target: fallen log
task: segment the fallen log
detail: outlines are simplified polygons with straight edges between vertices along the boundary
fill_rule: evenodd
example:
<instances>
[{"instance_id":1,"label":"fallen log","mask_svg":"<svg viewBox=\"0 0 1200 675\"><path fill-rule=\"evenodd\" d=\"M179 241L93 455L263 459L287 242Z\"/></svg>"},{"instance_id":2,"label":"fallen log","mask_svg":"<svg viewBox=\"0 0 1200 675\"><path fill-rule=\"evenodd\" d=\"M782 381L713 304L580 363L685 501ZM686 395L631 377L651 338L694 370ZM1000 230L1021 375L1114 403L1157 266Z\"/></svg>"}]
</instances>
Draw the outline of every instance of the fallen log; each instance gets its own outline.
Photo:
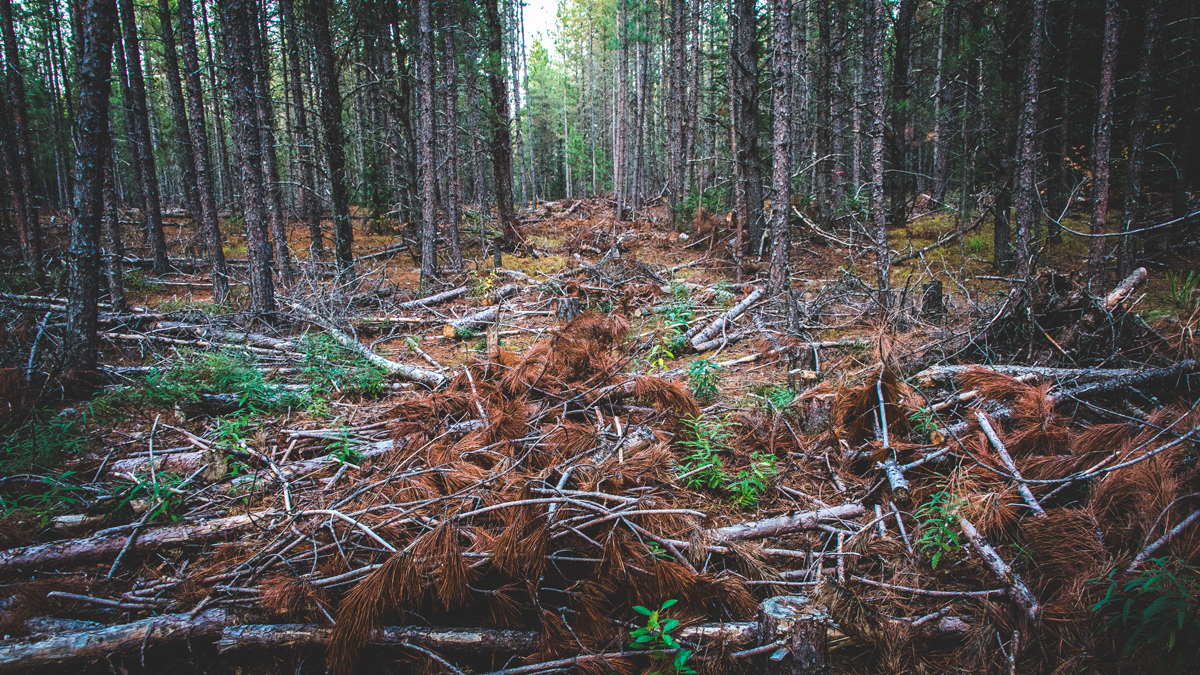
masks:
<instances>
[{"instance_id":1,"label":"fallen log","mask_svg":"<svg viewBox=\"0 0 1200 675\"><path fill-rule=\"evenodd\" d=\"M393 375L397 375L413 381L419 382L435 389L440 389L448 382L448 378L438 372L389 360L373 352L354 338L338 329L306 307L297 303L289 303L291 307L312 323L322 328L346 348L359 354L378 367Z\"/></svg>"},{"instance_id":2,"label":"fallen log","mask_svg":"<svg viewBox=\"0 0 1200 675\"><path fill-rule=\"evenodd\" d=\"M917 381L923 387L930 388L950 383L960 375L973 370L984 370L1003 374L1018 378L1031 376L1050 381L1092 381L1132 375L1144 371L1139 369L1059 368L1000 364L990 365L946 365L929 367L916 374Z\"/></svg>"},{"instance_id":3,"label":"fallen log","mask_svg":"<svg viewBox=\"0 0 1200 675\"><path fill-rule=\"evenodd\" d=\"M425 307L433 304L437 304L457 297L466 293L468 289L465 285L454 289L419 299L400 303L395 306L400 309L412 309Z\"/></svg>"},{"instance_id":4,"label":"fallen log","mask_svg":"<svg viewBox=\"0 0 1200 675\"><path fill-rule=\"evenodd\" d=\"M443 327L443 336L449 339L454 339L473 336L478 329L488 324L495 323L500 315L500 305L494 305L483 310L449 322Z\"/></svg>"},{"instance_id":5,"label":"fallen log","mask_svg":"<svg viewBox=\"0 0 1200 675\"><path fill-rule=\"evenodd\" d=\"M719 335L710 340L699 342L693 342L692 347L695 352L700 353L721 347L738 341L746 337L746 333L742 332L736 332L723 336Z\"/></svg>"},{"instance_id":6,"label":"fallen log","mask_svg":"<svg viewBox=\"0 0 1200 675\"><path fill-rule=\"evenodd\" d=\"M1129 296L1132 292L1147 276L1147 271L1145 267L1140 267L1135 270L1105 297L1101 303L1102 308L1106 311L1111 311L1117 307L1121 302Z\"/></svg>"},{"instance_id":7,"label":"fallen log","mask_svg":"<svg viewBox=\"0 0 1200 675\"><path fill-rule=\"evenodd\" d=\"M753 304L765 294L765 290L761 288L754 288L743 300L720 316L705 328L689 338L692 345L710 340L714 337L730 322L742 314Z\"/></svg>"},{"instance_id":8,"label":"fallen log","mask_svg":"<svg viewBox=\"0 0 1200 675\"><path fill-rule=\"evenodd\" d=\"M708 530L705 535L712 542L731 541L771 537L798 531L815 528L824 521L836 521L858 517L866 511L861 504L850 503L833 507L771 518L759 521L734 525Z\"/></svg>"},{"instance_id":9,"label":"fallen log","mask_svg":"<svg viewBox=\"0 0 1200 675\"><path fill-rule=\"evenodd\" d=\"M115 652L143 649L148 646L157 647L180 643L210 643L219 637L223 629L235 619L224 610L209 610L193 618L186 614L161 615L126 624L107 626L90 630L55 634L45 640L23 641L0 645L0 673L22 673L37 668L47 668L103 659Z\"/></svg>"},{"instance_id":10,"label":"fallen log","mask_svg":"<svg viewBox=\"0 0 1200 675\"><path fill-rule=\"evenodd\" d=\"M115 556L123 550L129 537L127 533L111 535L101 533L90 537L39 544L0 551L0 573L10 573L30 569L59 568L83 562L90 562ZM261 518L273 515L273 510L210 520L203 522L171 525L147 530L137 536L132 545L133 551L185 545L191 543L204 543L222 538L230 532L252 524Z\"/></svg>"},{"instance_id":11,"label":"fallen log","mask_svg":"<svg viewBox=\"0 0 1200 675\"><path fill-rule=\"evenodd\" d=\"M403 646L410 643L441 651L490 654L497 653L526 653L538 649L539 635L534 631L481 628L449 628L406 626L388 626L374 632L367 643L378 646ZM225 626L216 644L221 653L244 649L309 649L326 645L333 634L334 628L303 624L246 624Z\"/></svg>"},{"instance_id":12,"label":"fallen log","mask_svg":"<svg viewBox=\"0 0 1200 675\"><path fill-rule=\"evenodd\" d=\"M993 446L1003 463L1017 484L1017 489L1028 506L1034 511L1035 515L1042 518L1046 517L1046 513L1025 482L1010 454L983 412L976 410L975 416L986 436Z\"/></svg>"}]
</instances>

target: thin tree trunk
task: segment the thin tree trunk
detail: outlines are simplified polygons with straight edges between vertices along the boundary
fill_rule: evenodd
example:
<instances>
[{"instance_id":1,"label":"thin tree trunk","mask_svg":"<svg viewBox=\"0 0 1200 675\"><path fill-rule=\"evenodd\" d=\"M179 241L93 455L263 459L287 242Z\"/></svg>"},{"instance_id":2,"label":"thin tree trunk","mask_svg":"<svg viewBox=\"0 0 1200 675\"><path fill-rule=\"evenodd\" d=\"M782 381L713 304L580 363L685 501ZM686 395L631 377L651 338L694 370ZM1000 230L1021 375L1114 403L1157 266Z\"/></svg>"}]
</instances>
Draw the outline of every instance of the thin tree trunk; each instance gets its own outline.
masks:
<instances>
[{"instance_id":1,"label":"thin tree trunk","mask_svg":"<svg viewBox=\"0 0 1200 675\"><path fill-rule=\"evenodd\" d=\"M512 149L509 123L507 86L501 58L504 35L498 7L499 0L487 0L485 10L488 35L489 67L488 75L491 93L491 121L492 133L491 148L495 194L502 230L506 236L510 229L516 227L516 217L513 206L512 165Z\"/></svg>"},{"instance_id":2,"label":"thin tree trunk","mask_svg":"<svg viewBox=\"0 0 1200 675\"><path fill-rule=\"evenodd\" d=\"M175 128L178 162L182 176L185 204L191 215L194 224L199 224L201 211L196 178L192 139L187 117L176 50L174 29L168 0L158 0L158 12L166 73L167 92Z\"/></svg>"},{"instance_id":3,"label":"thin tree trunk","mask_svg":"<svg viewBox=\"0 0 1200 675\"><path fill-rule=\"evenodd\" d=\"M348 281L354 277L353 234L349 210L349 197L346 185L344 135L342 124L342 101L329 21L329 0L310 0L309 8L318 85L321 91L320 102L320 115L324 131L334 230L335 258L342 281Z\"/></svg>"},{"instance_id":4,"label":"thin tree trunk","mask_svg":"<svg viewBox=\"0 0 1200 675\"><path fill-rule=\"evenodd\" d=\"M95 371L97 359L98 296L100 255L99 240L104 207L103 193L104 171L109 145L110 54L117 25L117 11L113 0L81 0L79 24L82 29L77 38L79 44L78 74L80 89L78 125L76 136L80 144L75 163L74 213L69 226L71 263L68 273L68 302L66 340L72 347L64 351L65 368L76 371Z\"/></svg>"},{"instance_id":5,"label":"thin tree trunk","mask_svg":"<svg viewBox=\"0 0 1200 675\"><path fill-rule=\"evenodd\" d=\"M685 30L686 0L670 0L670 61L668 117L668 165L667 195L671 218L675 219L675 208L684 196L684 163L685 127L684 102L686 94L685 75Z\"/></svg>"},{"instance_id":6,"label":"thin tree trunk","mask_svg":"<svg viewBox=\"0 0 1200 675\"><path fill-rule=\"evenodd\" d=\"M256 56L255 99L263 154L267 209L273 243L273 249L275 268L283 285L291 286L293 278L293 268L288 243L288 232L279 177L274 128L275 122L270 96L270 74L266 59L267 45L263 38L265 16L259 16L251 30L251 36L254 41L253 50Z\"/></svg>"},{"instance_id":7,"label":"thin tree trunk","mask_svg":"<svg viewBox=\"0 0 1200 675\"><path fill-rule=\"evenodd\" d=\"M1149 130L1150 108L1154 92L1155 62L1161 28L1162 0L1151 0L1145 10L1145 35L1141 53L1138 78L1139 85L1135 102L1131 128L1124 188L1124 213L1121 223L1121 233L1139 229L1143 210L1142 198L1143 190L1142 181L1145 167L1147 138ZM1133 271L1139 251L1137 238L1133 236L1120 236L1117 243L1117 278L1125 278Z\"/></svg>"},{"instance_id":8,"label":"thin tree trunk","mask_svg":"<svg viewBox=\"0 0 1200 675\"><path fill-rule=\"evenodd\" d=\"M212 40L208 18L206 0L201 0L199 4L207 57L206 71L207 70L214 114L214 134L216 146L216 154L215 169L217 173L217 185L220 191L215 194L218 205L228 208L231 201L235 202L232 183L233 179L229 154L226 146L225 121L217 74L218 69L213 65L221 60Z\"/></svg>"},{"instance_id":9,"label":"thin tree trunk","mask_svg":"<svg viewBox=\"0 0 1200 675\"><path fill-rule=\"evenodd\" d=\"M1047 228L1047 242L1055 244L1062 242L1061 227L1058 218L1066 215L1072 196L1071 173L1069 156L1070 150L1070 122L1072 73L1075 53L1073 48L1076 20L1076 4L1071 4L1069 8L1069 17L1066 32L1064 50L1066 57L1063 67L1063 77L1060 87L1060 116L1058 128L1058 150L1056 154L1055 183L1053 190L1057 193L1052 205L1054 218L1049 221Z\"/></svg>"},{"instance_id":10,"label":"thin tree trunk","mask_svg":"<svg viewBox=\"0 0 1200 675\"><path fill-rule=\"evenodd\" d=\"M225 302L228 286L228 267L225 260L211 167L202 87L200 77L200 67L197 53L192 0L178 0L182 54L186 71L187 101L192 144L190 149L195 175L200 210L199 215L207 246L211 265L213 303L219 305Z\"/></svg>"},{"instance_id":11,"label":"thin tree trunk","mask_svg":"<svg viewBox=\"0 0 1200 675\"><path fill-rule=\"evenodd\" d=\"M1038 124L1038 105L1040 90L1040 77L1046 16L1046 0L1030 0L1030 21L1029 40L1026 50L1026 69L1025 85L1022 97L1023 103L1019 174L1016 210L1017 227L1016 268L1017 280L1029 281L1033 260L1032 240L1037 218L1035 207L1040 204L1040 197L1038 193L1037 168L1041 161L1037 146Z\"/></svg>"},{"instance_id":12,"label":"thin tree trunk","mask_svg":"<svg viewBox=\"0 0 1200 675\"><path fill-rule=\"evenodd\" d=\"M276 307L271 265L271 247L268 234L268 221L265 202L266 192L255 92L256 57L253 51L254 40L250 34L255 28L255 0L219 0L218 9L221 15L229 74L232 128L242 175L243 212L250 272L251 310L265 318L274 314Z\"/></svg>"},{"instance_id":13,"label":"thin tree trunk","mask_svg":"<svg viewBox=\"0 0 1200 675\"><path fill-rule=\"evenodd\" d=\"M419 51L420 87L419 134L422 192L421 255L421 286L426 291L431 290L437 274L436 245L437 231L437 205L435 196L434 79L434 39L430 4L433 0L419 0L419 21L420 41Z\"/></svg>"},{"instance_id":14,"label":"thin tree trunk","mask_svg":"<svg viewBox=\"0 0 1200 675\"><path fill-rule=\"evenodd\" d=\"M932 199L938 203L944 203L948 189L950 176L949 147L949 123L954 117L948 112L953 109L955 102L955 91L957 86L948 70L947 64L957 57L959 37L959 12L957 3L952 0L944 7L939 37L935 94L935 110L933 140L933 174Z\"/></svg>"},{"instance_id":15,"label":"thin tree trunk","mask_svg":"<svg viewBox=\"0 0 1200 675\"><path fill-rule=\"evenodd\" d=\"M308 112L306 108L301 73L300 41L296 24L293 0L280 0L279 4L289 56L291 96L294 109L294 142L296 146L300 177L299 198L300 217L308 226L310 241L310 260L318 261L326 258L320 221L320 211L315 193L314 167L312 153L314 144L308 125Z\"/></svg>"},{"instance_id":16,"label":"thin tree trunk","mask_svg":"<svg viewBox=\"0 0 1200 675\"><path fill-rule=\"evenodd\" d=\"M791 93L791 22L792 0L774 0L773 66L774 70L773 95L774 128L773 133L773 183L771 229L772 244L769 285L769 294L775 296L788 288L788 262L790 246L789 210L790 206L791 143L792 135L790 105Z\"/></svg>"},{"instance_id":17,"label":"thin tree trunk","mask_svg":"<svg viewBox=\"0 0 1200 675\"><path fill-rule=\"evenodd\" d=\"M463 262L460 235L462 193L459 160L458 118L458 69L453 16L448 10L444 10L443 16L444 20L445 64L443 77L444 81L446 125L445 141L448 163L448 175L446 212L449 231L451 253L451 261L456 269L463 269Z\"/></svg>"},{"instance_id":18,"label":"thin tree trunk","mask_svg":"<svg viewBox=\"0 0 1200 675\"><path fill-rule=\"evenodd\" d=\"M144 219L155 274L165 274L170 270L162 219L154 151L150 129L145 83L141 61L141 52L132 0L118 0L122 24L124 53L131 97L128 109L133 118L134 137L130 140L138 146L138 160L142 169L140 176L143 199Z\"/></svg>"},{"instance_id":19,"label":"thin tree trunk","mask_svg":"<svg viewBox=\"0 0 1200 675\"><path fill-rule=\"evenodd\" d=\"M123 279L123 262L124 252L121 229L117 211L119 205L115 191L115 161L112 149L111 121L109 127L109 141L105 150L106 154L103 172L103 199L104 203L103 226L104 245L103 250L103 259L109 294L109 301L115 311L120 311L124 306Z\"/></svg>"},{"instance_id":20,"label":"thin tree trunk","mask_svg":"<svg viewBox=\"0 0 1200 675\"><path fill-rule=\"evenodd\" d=\"M1112 112L1115 68L1118 48L1118 0L1107 0L1106 4L1100 85L1093 150L1093 211L1087 276L1089 291L1093 294L1101 293L1104 285L1105 238L1101 236L1105 233L1107 222L1111 158Z\"/></svg>"},{"instance_id":21,"label":"thin tree trunk","mask_svg":"<svg viewBox=\"0 0 1200 675\"><path fill-rule=\"evenodd\" d=\"M18 238L23 260L36 284L40 285L45 281L41 256L41 233L34 203L33 172L33 153L30 146L24 75L14 29L14 24L10 0L0 0L0 26L3 32L6 83L10 109L11 139L4 139L6 148L6 170L12 195L13 212L17 227Z\"/></svg>"},{"instance_id":22,"label":"thin tree trunk","mask_svg":"<svg viewBox=\"0 0 1200 675\"><path fill-rule=\"evenodd\" d=\"M871 41L870 77L871 127L872 146L871 157L871 207L876 253L877 280L881 313L886 314L890 306L890 248L887 241L887 220L884 201L884 130L885 112L884 67L884 45L887 33L887 0L871 0L868 36Z\"/></svg>"},{"instance_id":23,"label":"thin tree trunk","mask_svg":"<svg viewBox=\"0 0 1200 675\"><path fill-rule=\"evenodd\" d=\"M895 37L895 50L892 62L892 97L890 170L887 183L890 209L889 216L889 225L895 229L907 225L908 202L916 187L909 159L909 110L911 106L910 68L912 57L912 34L917 6L916 0L900 0L894 33Z\"/></svg>"},{"instance_id":24,"label":"thin tree trunk","mask_svg":"<svg viewBox=\"0 0 1200 675\"><path fill-rule=\"evenodd\" d=\"M737 152L734 158L741 171L741 180L746 197L746 221L741 225L746 239L738 243L744 247L759 241L763 232L763 197L761 171L759 165L759 145L757 96L758 92L759 42L757 36L756 0L735 0L731 28L737 35L735 46L731 51L731 66L737 70L737 84L734 104L737 108L737 123L734 128L737 139Z\"/></svg>"}]
</instances>

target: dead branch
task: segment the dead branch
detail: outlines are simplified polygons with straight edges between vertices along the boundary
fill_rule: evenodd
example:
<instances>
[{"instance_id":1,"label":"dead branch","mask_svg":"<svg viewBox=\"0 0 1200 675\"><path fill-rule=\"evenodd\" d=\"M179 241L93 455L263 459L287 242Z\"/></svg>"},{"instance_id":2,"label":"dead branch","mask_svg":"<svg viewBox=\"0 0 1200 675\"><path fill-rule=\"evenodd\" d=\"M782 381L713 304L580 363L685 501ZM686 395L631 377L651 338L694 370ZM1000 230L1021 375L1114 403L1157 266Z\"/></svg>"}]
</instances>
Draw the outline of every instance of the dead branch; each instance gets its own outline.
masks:
<instances>
[{"instance_id":1,"label":"dead branch","mask_svg":"<svg viewBox=\"0 0 1200 675\"><path fill-rule=\"evenodd\" d=\"M494 305L485 309L462 318L450 321L443 328L443 336L449 339L455 339L474 334L480 328L496 322L500 314L501 305Z\"/></svg>"},{"instance_id":2,"label":"dead branch","mask_svg":"<svg viewBox=\"0 0 1200 675\"><path fill-rule=\"evenodd\" d=\"M422 308L431 305L440 303L457 297L464 294L468 291L468 287L463 286L457 288L416 300L399 303L395 306L399 309L411 309Z\"/></svg>"},{"instance_id":3,"label":"dead branch","mask_svg":"<svg viewBox=\"0 0 1200 675\"><path fill-rule=\"evenodd\" d=\"M984 539L971 522L959 515L960 529L973 549L980 557L984 563L1009 590L1009 596L1026 614L1030 619L1036 621L1041 608L1036 598L1025 583Z\"/></svg>"},{"instance_id":4,"label":"dead branch","mask_svg":"<svg viewBox=\"0 0 1200 675\"><path fill-rule=\"evenodd\" d=\"M984 433L995 449L1005 467L1016 482L1018 491L1029 507L1034 511L1035 515L1042 518L1047 517L1045 512L1026 484L1010 454L983 412L976 410L975 417Z\"/></svg>"},{"instance_id":5,"label":"dead branch","mask_svg":"<svg viewBox=\"0 0 1200 675\"><path fill-rule=\"evenodd\" d=\"M862 515L865 511L861 504L850 503L815 511L804 512L709 530L705 533L714 542L764 538L815 528L825 521L841 521Z\"/></svg>"},{"instance_id":6,"label":"dead branch","mask_svg":"<svg viewBox=\"0 0 1200 675\"><path fill-rule=\"evenodd\" d=\"M297 303L291 302L290 306L312 323L322 328L346 348L359 354L373 364L391 374L424 384L434 389L439 389L445 385L448 379L440 373L433 371L392 361L376 354L358 341L347 334L341 331L306 307Z\"/></svg>"},{"instance_id":7,"label":"dead branch","mask_svg":"<svg viewBox=\"0 0 1200 675\"><path fill-rule=\"evenodd\" d=\"M408 626L387 626L374 633L368 643L378 646L399 646L410 642L437 650L465 653L527 653L536 649L539 643L539 633L530 631L478 628L447 628ZM216 644L221 652L247 649L293 649L322 647L329 641L334 628L302 624L286 624L278 625L248 624L225 627Z\"/></svg>"},{"instance_id":8,"label":"dead branch","mask_svg":"<svg viewBox=\"0 0 1200 675\"><path fill-rule=\"evenodd\" d=\"M761 288L754 288L743 300L716 319L709 326L690 337L690 341L693 346L713 338L727 325L743 313L755 302L765 294L765 290Z\"/></svg>"}]
</instances>

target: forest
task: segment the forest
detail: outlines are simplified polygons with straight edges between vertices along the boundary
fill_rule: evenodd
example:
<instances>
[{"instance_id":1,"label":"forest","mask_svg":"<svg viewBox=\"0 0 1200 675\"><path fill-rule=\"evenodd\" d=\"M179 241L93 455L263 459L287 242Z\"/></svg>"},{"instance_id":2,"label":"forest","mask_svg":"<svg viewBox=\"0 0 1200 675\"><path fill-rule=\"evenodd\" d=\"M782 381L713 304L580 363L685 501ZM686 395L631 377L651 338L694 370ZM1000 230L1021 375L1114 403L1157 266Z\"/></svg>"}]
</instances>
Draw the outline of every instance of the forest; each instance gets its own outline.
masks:
<instances>
[{"instance_id":1,"label":"forest","mask_svg":"<svg viewBox=\"0 0 1200 675\"><path fill-rule=\"evenodd\" d=\"M429 0L0 0L0 673L415 673L419 675L662 675L936 673L1186 673L1200 660L1200 6L1182 0Z\"/></svg>"}]
</instances>

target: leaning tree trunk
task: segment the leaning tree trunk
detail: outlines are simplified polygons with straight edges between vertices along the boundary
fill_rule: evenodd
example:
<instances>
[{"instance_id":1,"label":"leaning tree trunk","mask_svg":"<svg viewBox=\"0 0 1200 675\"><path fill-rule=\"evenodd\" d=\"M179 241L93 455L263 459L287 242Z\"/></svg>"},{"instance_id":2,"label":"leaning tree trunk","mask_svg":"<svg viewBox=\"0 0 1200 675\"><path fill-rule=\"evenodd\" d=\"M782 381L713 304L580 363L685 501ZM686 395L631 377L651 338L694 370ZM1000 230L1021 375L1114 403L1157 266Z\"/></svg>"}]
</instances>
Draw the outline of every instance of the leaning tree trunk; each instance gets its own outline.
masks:
<instances>
[{"instance_id":1,"label":"leaning tree trunk","mask_svg":"<svg viewBox=\"0 0 1200 675\"><path fill-rule=\"evenodd\" d=\"M228 288L228 269L223 250L222 233L220 229L209 152L203 93L200 77L200 68L196 45L192 0L178 0L181 49L186 72L187 102L192 145L190 151L194 168L200 210L199 214L210 258L212 282L212 301L219 305L225 301ZM218 126L216 133L222 133Z\"/></svg>"},{"instance_id":2,"label":"leaning tree trunk","mask_svg":"<svg viewBox=\"0 0 1200 675\"><path fill-rule=\"evenodd\" d=\"M773 296L785 290L788 284L788 257L790 246L788 211L790 207L791 149L792 128L789 103L791 98L791 22L792 0L774 0L773 66L774 70L773 95L774 130L773 147L773 183L771 229L772 245L770 270L769 293Z\"/></svg>"},{"instance_id":3,"label":"leaning tree trunk","mask_svg":"<svg viewBox=\"0 0 1200 675\"><path fill-rule=\"evenodd\" d=\"M311 0L309 7L316 61L317 77L320 89L320 115L324 129L334 226L335 256L340 275L345 282L354 277L353 234L349 210L349 199L346 183L344 137L342 125L341 96L329 22L329 0Z\"/></svg>"},{"instance_id":4,"label":"leaning tree trunk","mask_svg":"<svg viewBox=\"0 0 1200 675\"><path fill-rule=\"evenodd\" d=\"M1039 202L1037 175L1037 167L1041 160L1037 151L1038 117L1038 105L1043 42L1042 38L1046 20L1046 0L1030 0L1030 36L1026 51L1027 60L1025 85L1022 97L1023 103L1016 213L1017 226L1016 267L1016 278L1022 282L1029 281L1032 262L1032 236L1036 218L1035 203Z\"/></svg>"},{"instance_id":5,"label":"leaning tree trunk","mask_svg":"<svg viewBox=\"0 0 1200 675\"><path fill-rule=\"evenodd\" d=\"M82 31L78 38L79 113L77 117L76 138L79 144L75 165L74 213L69 225L71 264L69 268L66 340L72 346L64 352L66 368L78 371L91 371L96 369L97 351L99 266L99 236L103 211L103 176L110 140L109 128L110 62L113 38L117 25L117 12L113 0L82 0L79 10L83 15L79 20Z\"/></svg>"},{"instance_id":6,"label":"leaning tree trunk","mask_svg":"<svg viewBox=\"0 0 1200 675\"><path fill-rule=\"evenodd\" d=\"M255 58L250 32L255 26L256 6L252 0L220 0L218 4L223 26L229 75L232 125L241 168L244 207L243 212L247 242L247 254L250 270L251 310L266 317L274 314L276 307L271 265L271 251L265 202L266 192L257 109L254 98Z\"/></svg>"},{"instance_id":7,"label":"leaning tree trunk","mask_svg":"<svg viewBox=\"0 0 1200 675\"><path fill-rule=\"evenodd\" d=\"M1131 129L1124 189L1124 215L1121 222L1121 232L1125 233L1139 228L1142 215L1142 181L1145 165L1148 130L1154 86L1156 53L1161 29L1162 0L1151 0L1145 11L1145 32L1138 77L1139 87L1134 106L1134 112ZM1134 269L1137 252L1137 238L1128 235L1119 237L1117 244L1117 278L1125 278Z\"/></svg>"},{"instance_id":8,"label":"leaning tree trunk","mask_svg":"<svg viewBox=\"0 0 1200 675\"><path fill-rule=\"evenodd\" d=\"M11 138L3 138L6 148L5 167L12 196L13 211L23 261L37 284L41 285L43 281L40 227L33 207L33 156L30 145L24 80L16 38L10 0L0 0L0 27L3 33L6 83L10 107L11 120L5 120L11 127Z\"/></svg>"},{"instance_id":9,"label":"leaning tree trunk","mask_svg":"<svg viewBox=\"0 0 1200 675\"><path fill-rule=\"evenodd\" d=\"M419 111L420 155L422 190L421 251L421 264L420 281L423 288L427 290L431 288L437 272L436 248L437 228L437 204L435 194L436 172L435 168L434 107L434 44L430 0L419 0L420 53L419 58L420 78Z\"/></svg>"},{"instance_id":10,"label":"leaning tree trunk","mask_svg":"<svg viewBox=\"0 0 1200 675\"><path fill-rule=\"evenodd\" d=\"M1101 78L1097 109L1095 138L1093 146L1093 214L1091 222L1091 235L1087 275L1089 292L1096 296L1102 291L1104 284L1105 232L1107 221L1111 160L1112 112L1115 68L1118 43L1118 0L1107 0L1102 55Z\"/></svg>"},{"instance_id":11,"label":"leaning tree trunk","mask_svg":"<svg viewBox=\"0 0 1200 675\"><path fill-rule=\"evenodd\" d=\"M131 98L127 107L132 119L134 134L132 140L138 147L137 160L141 166L140 179L144 202L144 220L155 274L166 274L169 270L166 241L163 226L155 160L149 124L149 117L145 83L141 61L141 50L132 0L118 0L123 32L124 54Z\"/></svg>"}]
</instances>

